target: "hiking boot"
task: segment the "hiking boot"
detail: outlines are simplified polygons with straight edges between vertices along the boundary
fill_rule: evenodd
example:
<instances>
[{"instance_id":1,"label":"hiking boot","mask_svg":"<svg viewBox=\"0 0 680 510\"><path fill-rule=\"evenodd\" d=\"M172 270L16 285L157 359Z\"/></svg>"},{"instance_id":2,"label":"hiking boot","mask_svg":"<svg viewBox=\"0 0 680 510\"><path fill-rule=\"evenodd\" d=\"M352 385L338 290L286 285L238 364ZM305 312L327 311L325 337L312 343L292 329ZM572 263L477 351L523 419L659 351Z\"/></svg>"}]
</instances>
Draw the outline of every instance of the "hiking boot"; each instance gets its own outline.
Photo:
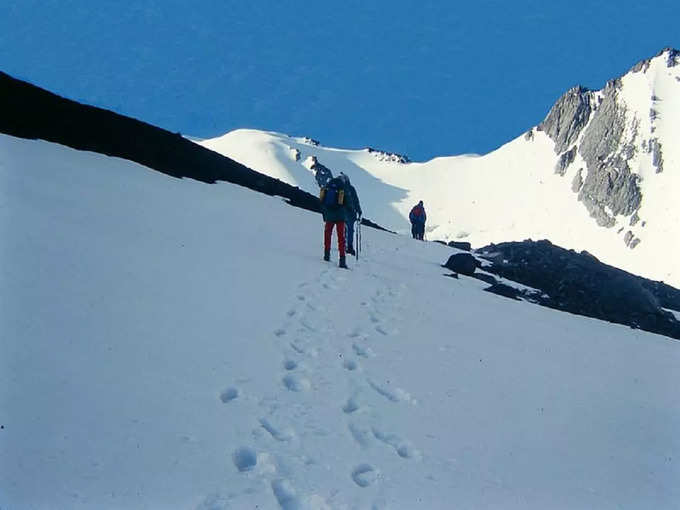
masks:
<instances>
[{"instance_id":1,"label":"hiking boot","mask_svg":"<svg viewBox=\"0 0 680 510\"><path fill-rule=\"evenodd\" d=\"M330 252L331 251L327 250L323 252L325 253L324 254L323 259L325 261L329 261L330 259Z\"/></svg>"},{"instance_id":2,"label":"hiking boot","mask_svg":"<svg viewBox=\"0 0 680 510\"><path fill-rule=\"evenodd\" d=\"M339 267L342 268L348 268L346 264L346 259L344 255L343 255L339 257Z\"/></svg>"},{"instance_id":3,"label":"hiking boot","mask_svg":"<svg viewBox=\"0 0 680 510\"><path fill-rule=\"evenodd\" d=\"M356 255L356 253L353 247L351 246L350 246L346 249L346 253L350 255Z\"/></svg>"}]
</instances>

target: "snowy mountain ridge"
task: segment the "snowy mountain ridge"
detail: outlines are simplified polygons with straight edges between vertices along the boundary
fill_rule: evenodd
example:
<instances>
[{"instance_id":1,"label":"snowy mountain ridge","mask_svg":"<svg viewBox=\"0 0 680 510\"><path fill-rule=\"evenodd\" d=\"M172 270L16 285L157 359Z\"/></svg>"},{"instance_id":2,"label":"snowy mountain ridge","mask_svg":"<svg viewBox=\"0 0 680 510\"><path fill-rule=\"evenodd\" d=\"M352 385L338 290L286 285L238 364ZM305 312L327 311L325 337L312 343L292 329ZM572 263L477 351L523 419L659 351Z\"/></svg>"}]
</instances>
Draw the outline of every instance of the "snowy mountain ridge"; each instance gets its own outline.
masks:
<instances>
[{"instance_id":1,"label":"snowy mountain ridge","mask_svg":"<svg viewBox=\"0 0 680 510\"><path fill-rule=\"evenodd\" d=\"M670 258L659 260L659 253L680 251L680 209L676 207L674 197L680 190L680 148L673 140L680 126L680 52L670 48L634 66L625 76L612 80L599 92L576 86L560 97L543 121L519 137L487 155L442 157L426 162L410 162L405 158L376 157L372 149L358 150L333 149L282 134L241 129L201 144L259 171L314 193L318 189L314 174L302 164L309 156L335 173L343 170L356 185L368 216L391 230L408 232L407 213L415 202L424 199L428 215L427 237L431 239L466 240L478 247L494 242L546 238L566 248L589 251L603 261L636 274L680 286L680 262Z\"/></svg>"}]
</instances>

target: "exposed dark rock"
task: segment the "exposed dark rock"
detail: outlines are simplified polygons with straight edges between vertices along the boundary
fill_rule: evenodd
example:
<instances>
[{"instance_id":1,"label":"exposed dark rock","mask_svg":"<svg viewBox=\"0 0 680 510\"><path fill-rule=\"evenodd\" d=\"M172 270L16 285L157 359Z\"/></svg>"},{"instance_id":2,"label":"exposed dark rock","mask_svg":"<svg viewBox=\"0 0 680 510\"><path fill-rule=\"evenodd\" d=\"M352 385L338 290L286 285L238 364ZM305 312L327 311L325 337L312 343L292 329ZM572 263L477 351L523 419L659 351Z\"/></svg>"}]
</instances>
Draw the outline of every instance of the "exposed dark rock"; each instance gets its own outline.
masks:
<instances>
[{"instance_id":1,"label":"exposed dark rock","mask_svg":"<svg viewBox=\"0 0 680 510\"><path fill-rule=\"evenodd\" d=\"M454 272L470 276L474 274L478 263L472 255L466 253L462 254L452 254L443 267L446 267Z\"/></svg>"},{"instance_id":2,"label":"exposed dark rock","mask_svg":"<svg viewBox=\"0 0 680 510\"><path fill-rule=\"evenodd\" d=\"M633 214L640 206L642 197L638 184L639 177L629 169L628 160L635 154L632 142L627 143L623 140L625 124L625 110L617 101L616 80L605 88L603 102L594 115L584 134L579 152L586 162L588 171L579 193L579 197L600 226L611 227L615 223L612 216L621 215L627 216Z\"/></svg>"},{"instance_id":3,"label":"exposed dark rock","mask_svg":"<svg viewBox=\"0 0 680 510\"><path fill-rule=\"evenodd\" d=\"M624 242L628 247L630 244L630 243L634 236L633 232L629 230L626 233L624 236Z\"/></svg>"},{"instance_id":4,"label":"exposed dark rock","mask_svg":"<svg viewBox=\"0 0 680 510\"><path fill-rule=\"evenodd\" d=\"M616 222L614 218L608 214L604 207L600 204L588 202L586 204L591 217L594 218L597 224L602 227L610 228L614 226ZM582 199L582 195L580 192L579 199Z\"/></svg>"},{"instance_id":5,"label":"exposed dark rock","mask_svg":"<svg viewBox=\"0 0 680 510\"><path fill-rule=\"evenodd\" d=\"M662 53L668 51L667 60L667 67L673 67L680 64L680 51L674 48L668 47L663 50Z\"/></svg>"},{"instance_id":6,"label":"exposed dark rock","mask_svg":"<svg viewBox=\"0 0 680 510\"><path fill-rule=\"evenodd\" d=\"M303 137L303 143L314 146L319 146L320 144L321 143L317 140L313 139L309 137Z\"/></svg>"},{"instance_id":7,"label":"exposed dark rock","mask_svg":"<svg viewBox=\"0 0 680 510\"><path fill-rule=\"evenodd\" d=\"M382 161L386 161L398 163L402 164L409 163L410 159L405 155L375 149L371 147L367 147L366 150L370 153L374 155L378 160Z\"/></svg>"},{"instance_id":8,"label":"exposed dark rock","mask_svg":"<svg viewBox=\"0 0 680 510\"><path fill-rule=\"evenodd\" d=\"M629 249L633 249L640 244L641 240L639 238L635 238L633 239L632 239L629 245Z\"/></svg>"},{"instance_id":9,"label":"exposed dark rock","mask_svg":"<svg viewBox=\"0 0 680 510\"><path fill-rule=\"evenodd\" d=\"M446 246L447 246L447 243L445 241L441 240L433 240L433 242Z\"/></svg>"},{"instance_id":10,"label":"exposed dark rock","mask_svg":"<svg viewBox=\"0 0 680 510\"><path fill-rule=\"evenodd\" d=\"M639 221L640 219L638 213L636 212L631 216L629 225L632 227L636 225Z\"/></svg>"},{"instance_id":11,"label":"exposed dark rock","mask_svg":"<svg viewBox=\"0 0 680 510\"><path fill-rule=\"evenodd\" d=\"M618 148L625 126L625 111L617 104L617 90L613 87L609 86L604 89L600 104L592 121L586 131L586 137L581 147L581 154L589 159L603 161L609 157Z\"/></svg>"},{"instance_id":12,"label":"exposed dark rock","mask_svg":"<svg viewBox=\"0 0 680 510\"><path fill-rule=\"evenodd\" d=\"M471 251L471 243L468 242L450 241L446 244L450 247L466 251Z\"/></svg>"},{"instance_id":13,"label":"exposed dark rock","mask_svg":"<svg viewBox=\"0 0 680 510\"><path fill-rule=\"evenodd\" d=\"M606 83L605 89L608 88L612 88L616 90L620 90L623 86L622 77L620 77L610 80Z\"/></svg>"},{"instance_id":14,"label":"exposed dark rock","mask_svg":"<svg viewBox=\"0 0 680 510\"><path fill-rule=\"evenodd\" d=\"M529 241L492 245L476 250L477 255L491 262L491 266L484 266L485 271L539 290L543 294L533 294L530 299L544 306L613 322L680 339L680 322L662 308L680 310L680 291L660 282L651 281L602 263L586 252L578 253L555 246L546 240L537 242Z\"/></svg>"},{"instance_id":15,"label":"exposed dark rock","mask_svg":"<svg viewBox=\"0 0 680 510\"><path fill-rule=\"evenodd\" d=\"M612 216L621 215L628 216L636 212L641 203L642 196L638 184L639 176L631 172L626 164L622 170L608 168L604 165L600 165L596 170L588 172L579 193L579 198L585 205L600 226L610 227L616 224Z\"/></svg>"},{"instance_id":16,"label":"exposed dark rock","mask_svg":"<svg viewBox=\"0 0 680 510\"><path fill-rule=\"evenodd\" d=\"M476 279L492 285L499 283L497 279L492 275L487 273L480 272L476 272L472 277Z\"/></svg>"},{"instance_id":17,"label":"exposed dark rock","mask_svg":"<svg viewBox=\"0 0 680 510\"><path fill-rule=\"evenodd\" d=\"M518 297L522 294L518 289L507 285L502 283L496 283L488 287L484 290L501 296L519 301L522 300Z\"/></svg>"},{"instance_id":18,"label":"exposed dark rock","mask_svg":"<svg viewBox=\"0 0 680 510\"><path fill-rule=\"evenodd\" d=\"M559 158L557 163L555 167L555 173L564 176L566 172L567 168L575 159L577 151L577 147L573 146L570 150L562 154Z\"/></svg>"},{"instance_id":19,"label":"exposed dark rock","mask_svg":"<svg viewBox=\"0 0 680 510\"><path fill-rule=\"evenodd\" d=\"M646 59L644 60L639 62L634 66L631 68L630 72L636 73L642 71L643 73L647 71L651 63L651 59Z\"/></svg>"},{"instance_id":20,"label":"exposed dark rock","mask_svg":"<svg viewBox=\"0 0 680 510\"><path fill-rule=\"evenodd\" d=\"M526 132L525 137L524 135L525 140L529 141L533 141L534 139L534 134L533 129L530 129L530 130Z\"/></svg>"},{"instance_id":21,"label":"exposed dark rock","mask_svg":"<svg viewBox=\"0 0 680 510\"><path fill-rule=\"evenodd\" d=\"M571 89L560 98L551 109L545 120L538 125L536 129L546 132L555 143L555 154L561 154L576 142L581 132L588 122L592 111L591 104L592 93L584 87L578 86Z\"/></svg>"},{"instance_id":22,"label":"exposed dark rock","mask_svg":"<svg viewBox=\"0 0 680 510\"><path fill-rule=\"evenodd\" d=\"M673 67L680 62L680 51L671 47L666 47L658 53L655 57L641 61L632 68L631 67L631 72L640 72L638 71L646 72L651 64L651 60L664 54L664 53L668 53L666 57L666 63L667 67Z\"/></svg>"},{"instance_id":23,"label":"exposed dark rock","mask_svg":"<svg viewBox=\"0 0 680 510\"><path fill-rule=\"evenodd\" d=\"M656 168L656 173L660 173L663 172L663 160L662 145L657 138L650 139L650 147L652 154L652 163Z\"/></svg>"}]
</instances>

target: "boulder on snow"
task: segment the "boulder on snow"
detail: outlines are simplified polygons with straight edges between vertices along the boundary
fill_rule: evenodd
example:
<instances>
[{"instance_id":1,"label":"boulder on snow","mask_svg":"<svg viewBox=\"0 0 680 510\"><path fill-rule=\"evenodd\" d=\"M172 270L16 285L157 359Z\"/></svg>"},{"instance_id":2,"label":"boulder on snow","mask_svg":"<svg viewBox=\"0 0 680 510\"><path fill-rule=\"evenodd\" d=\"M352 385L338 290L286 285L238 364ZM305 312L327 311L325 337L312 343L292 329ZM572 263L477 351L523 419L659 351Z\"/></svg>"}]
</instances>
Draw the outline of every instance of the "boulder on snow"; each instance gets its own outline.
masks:
<instances>
[{"instance_id":1,"label":"boulder on snow","mask_svg":"<svg viewBox=\"0 0 680 510\"><path fill-rule=\"evenodd\" d=\"M477 261L472 255L465 253L458 253L450 256L444 266L455 272L469 276L473 275L477 266Z\"/></svg>"}]
</instances>

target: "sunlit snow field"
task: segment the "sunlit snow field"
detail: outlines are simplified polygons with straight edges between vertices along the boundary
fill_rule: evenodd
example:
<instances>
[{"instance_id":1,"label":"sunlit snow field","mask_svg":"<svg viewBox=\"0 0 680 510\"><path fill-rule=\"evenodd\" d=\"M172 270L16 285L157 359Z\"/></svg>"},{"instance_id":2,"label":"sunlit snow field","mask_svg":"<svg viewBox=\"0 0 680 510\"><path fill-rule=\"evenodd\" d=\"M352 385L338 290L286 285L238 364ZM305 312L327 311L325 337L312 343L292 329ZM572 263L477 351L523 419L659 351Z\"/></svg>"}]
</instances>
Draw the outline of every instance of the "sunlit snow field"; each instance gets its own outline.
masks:
<instances>
[{"instance_id":1,"label":"sunlit snow field","mask_svg":"<svg viewBox=\"0 0 680 510\"><path fill-rule=\"evenodd\" d=\"M363 250L347 271L337 268L337 253L323 263L321 217L238 186L174 179L132 163L46 143L0 136L0 508L273 508L448 508L526 508L672 509L680 502L680 396L680 343L664 337L503 298L483 291L484 284L474 279L445 277L441 265L453 249L363 227ZM366 213L382 209L363 185L357 178Z\"/></svg>"}]
</instances>

